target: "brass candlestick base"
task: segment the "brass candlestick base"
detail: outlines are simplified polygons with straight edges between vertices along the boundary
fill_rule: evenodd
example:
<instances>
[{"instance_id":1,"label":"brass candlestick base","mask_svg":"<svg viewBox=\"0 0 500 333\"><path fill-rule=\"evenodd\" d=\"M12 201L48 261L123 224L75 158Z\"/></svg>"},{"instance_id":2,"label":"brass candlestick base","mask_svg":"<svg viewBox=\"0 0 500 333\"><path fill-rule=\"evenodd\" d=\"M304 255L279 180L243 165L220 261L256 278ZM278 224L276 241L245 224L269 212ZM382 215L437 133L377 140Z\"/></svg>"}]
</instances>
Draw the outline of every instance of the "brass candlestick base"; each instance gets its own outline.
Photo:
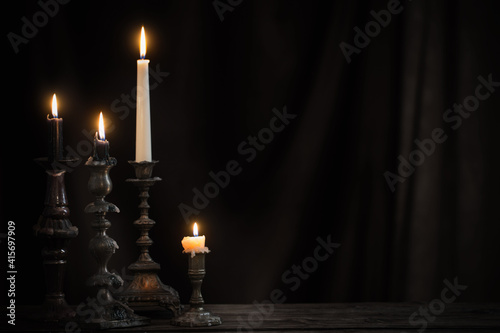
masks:
<instances>
[{"instance_id":1,"label":"brass candlestick base","mask_svg":"<svg viewBox=\"0 0 500 333\"><path fill-rule=\"evenodd\" d=\"M118 288L123 284L123 280L119 275L109 272L107 268L107 263L118 247L117 242L106 234L107 229L111 227L110 221L106 219L106 214L110 212L119 212L118 207L104 200L105 196L111 192L112 184L109 174L110 169L116 164L116 159L110 158L95 161L91 156L86 164L90 171L90 176L88 184L89 191L95 196L95 201L85 207L85 212L95 214L95 219L91 226L96 231L96 235L90 240L89 246L89 250L96 260L98 264L98 271L86 282L90 286L95 286L99 288L96 298L100 307L89 318L81 320L83 326L95 329L102 329L139 326L149 324L149 319L135 314L133 310L118 300L114 299L109 289L112 288Z\"/></svg>"},{"instance_id":2,"label":"brass candlestick base","mask_svg":"<svg viewBox=\"0 0 500 333\"><path fill-rule=\"evenodd\" d=\"M179 326L195 327L214 326L222 324L222 321L220 317L213 315L208 311L203 308L204 302L201 292L201 285L205 274L205 253L198 253L193 256L188 252L188 275L190 279L192 287L192 292L190 300L190 309L177 318L172 320L172 324Z\"/></svg>"},{"instance_id":3,"label":"brass candlestick base","mask_svg":"<svg viewBox=\"0 0 500 333\"><path fill-rule=\"evenodd\" d=\"M69 320L75 316L75 311L71 308L67 304L63 290L63 286L66 266L67 250L70 241L78 235L78 228L72 225L69 219L69 211L66 193L64 177L66 172L65 167L77 161L76 159L59 160L52 163L46 158L41 158L34 160L44 168L47 175L47 185L44 205L44 209L37 223L33 228L35 236L39 238L42 244L42 253L45 276L46 293L44 302L40 310L35 313L33 317L46 321L60 321Z\"/></svg>"},{"instance_id":4,"label":"brass candlestick base","mask_svg":"<svg viewBox=\"0 0 500 333\"><path fill-rule=\"evenodd\" d=\"M140 255L136 262L131 264L128 269L134 273L134 278L132 282L126 286L124 291L118 294L117 298L127 303L137 311L144 311L151 310L155 307L159 306L170 311L170 316L178 316L181 312L181 307L178 292L170 286L163 284L157 274L160 270L160 265L153 260L149 253L149 247L154 243L149 236L149 232L156 222L149 218L149 206L147 200L149 197L149 188L162 179L158 177L152 178L152 172L153 168L158 161L154 161L150 162L146 161L140 162L128 161L135 169L136 179L126 179L139 188L140 208L140 217L132 223L140 230L140 236L136 243L140 251Z\"/></svg>"}]
</instances>

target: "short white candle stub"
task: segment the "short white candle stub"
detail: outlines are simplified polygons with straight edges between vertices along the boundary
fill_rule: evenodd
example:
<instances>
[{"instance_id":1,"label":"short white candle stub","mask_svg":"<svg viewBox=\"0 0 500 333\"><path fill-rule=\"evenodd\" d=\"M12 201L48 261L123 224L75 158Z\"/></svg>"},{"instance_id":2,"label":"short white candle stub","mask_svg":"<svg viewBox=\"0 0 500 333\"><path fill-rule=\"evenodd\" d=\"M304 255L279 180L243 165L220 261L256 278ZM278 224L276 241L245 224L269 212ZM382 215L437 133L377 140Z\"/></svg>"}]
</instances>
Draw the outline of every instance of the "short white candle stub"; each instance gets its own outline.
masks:
<instances>
[{"instance_id":1,"label":"short white candle stub","mask_svg":"<svg viewBox=\"0 0 500 333\"><path fill-rule=\"evenodd\" d=\"M182 239L181 243L183 247L184 248L183 253L191 253L192 257L194 257L195 253L208 253L211 251L205 245L205 237L204 235L202 236L195 236L193 237L187 236Z\"/></svg>"},{"instance_id":2,"label":"short white candle stub","mask_svg":"<svg viewBox=\"0 0 500 333\"><path fill-rule=\"evenodd\" d=\"M198 236L198 230L197 223L194 223L193 228L193 237L187 236L182 239L181 243L184 249L182 253L191 253L191 257L194 257L196 253L208 253L211 251L205 245L205 236Z\"/></svg>"}]
</instances>

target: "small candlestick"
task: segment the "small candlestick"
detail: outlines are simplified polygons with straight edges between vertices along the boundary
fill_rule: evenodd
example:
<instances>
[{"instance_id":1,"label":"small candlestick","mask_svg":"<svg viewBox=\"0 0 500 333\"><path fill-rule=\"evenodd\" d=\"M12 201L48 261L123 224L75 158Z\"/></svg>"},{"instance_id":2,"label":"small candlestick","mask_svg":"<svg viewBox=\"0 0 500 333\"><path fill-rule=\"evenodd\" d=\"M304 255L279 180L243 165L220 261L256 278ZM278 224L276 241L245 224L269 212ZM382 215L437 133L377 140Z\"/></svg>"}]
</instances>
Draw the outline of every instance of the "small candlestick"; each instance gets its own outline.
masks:
<instances>
[{"instance_id":1,"label":"small candlestick","mask_svg":"<svg viewBox=\"0 0 500 333\"><path fill-rule=\"evenodd\" d=\"M149 60L145 59L146 49L146 42L144 28L143 26L141 30L140 47L140 58L137 62L137 85L136 108L136 162L147 161L152 161L151 144L150 107L149 82Z\"/></svg>"},{"instance_id":2,"label":"small candlestick","mask_svg":"<svg viewBox=\"0 0 500 333\"><path fill-rule=\"evenodd\" d=\"M219 316L213 315L202 306L205 304L201 292L201 284L206 274L205 267L205 257L206 253L210 252L208 248L204 246L204 235L202 241L200 236L199 238L193 240L194 237L183 238L182 244L184 248L184 253L188 253L192 254L188 258L188 274L192 287L192 293L190 299L190 309L174 320L173 319L172 324L179 326L195 327L214 326L222 324L222 320ZM188 247L184 247L185 243Z\"/></svg>"},{"instance_id":3,"label":"small candlestick","mask_svg":"<svg viewBox=\"0 0 500 333\"><path fill-rule=\"evenodd\" d=\"M62 160L63 156L63 119L58 117L57 103L56 94L54 94L52 100L52 118L47 114L48 130L48 159L51 163L56 160Z\"/></svg>"}]
</instances>

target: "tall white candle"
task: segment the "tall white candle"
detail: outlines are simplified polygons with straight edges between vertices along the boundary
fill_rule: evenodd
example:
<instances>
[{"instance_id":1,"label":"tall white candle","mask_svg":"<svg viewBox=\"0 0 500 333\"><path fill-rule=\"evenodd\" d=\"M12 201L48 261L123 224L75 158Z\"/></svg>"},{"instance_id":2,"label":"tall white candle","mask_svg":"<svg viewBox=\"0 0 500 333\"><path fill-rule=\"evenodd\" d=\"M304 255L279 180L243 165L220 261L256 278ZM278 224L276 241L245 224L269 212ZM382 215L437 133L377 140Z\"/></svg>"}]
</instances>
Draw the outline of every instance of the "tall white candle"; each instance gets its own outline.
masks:
<instances>
[{"instance_id":1,"label":"tall white candle","mask_svg":"<svg viewBox=\"0 0 500 333\"><path fill-rule=\"evenodd\" d=\"M136 110L136 162L147 161L152 161L151 144L150 110L149 85L149 60L145 59L146 49L146 44L144 28L143 26L141 30L140 53L140 58L142 59L137 60L137 87Z\"/></svg>"}]
</instances>

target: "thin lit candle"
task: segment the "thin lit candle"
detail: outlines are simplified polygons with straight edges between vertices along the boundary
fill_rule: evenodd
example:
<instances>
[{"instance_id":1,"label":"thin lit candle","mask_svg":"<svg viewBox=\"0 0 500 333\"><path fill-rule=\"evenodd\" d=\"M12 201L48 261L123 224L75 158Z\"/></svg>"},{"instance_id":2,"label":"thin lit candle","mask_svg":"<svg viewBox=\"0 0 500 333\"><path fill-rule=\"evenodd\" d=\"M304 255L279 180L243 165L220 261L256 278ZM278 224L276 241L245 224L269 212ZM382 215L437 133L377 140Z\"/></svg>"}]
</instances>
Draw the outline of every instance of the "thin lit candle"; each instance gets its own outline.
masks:
<instances>
[{"instance_id":1,"label":"thin lit candle","mask_svg":"<svg viewBox=\"0 0 500 333\"><path fill-rule=\"evenodd\" d=\"M53 95L52 102L52 114L54 118L58 118L57 100L55 92Z\"/></svg>"},{"instance_id":2,"label":"thin lit candle","mask_svg":"<svg viewBox=\"0 0 500 333\"><path fill-rule=\"evenodd\" d=\"M50 118L50 115L47 115L47 119L49 132L48 133L48 158L51 162L55 160L62 160L63 154L63 119L58 117L58 111L56 94L54 92L52 100L52 118Z\"/></svg>"},{"instance_id":3,"label":"thin lit candle","mask_svg":"<svg viewBox=\"0 0 500 333\"><path fill-rule=\"evenodd\" d=\"M95 134L94 141L94 151L93 156L94 160L109 160L109 143L105 137L105 132L104 121L102 112L100 112L98 130Z\"/></svg>"},{"instance_id":4,"label":"thin lit candle","mask_svg":"<svg viewBox=\"0 0 500 333\"><path fill-rule=\"evenodd\" d=\"M99 139L103 141L107 140L105 138L104 121L102 112L100 112L99 121Z\"/></svg>"},{"instance_id":5,"label":"thin lit candle","mask_svg":"<svg viewBox=\"0 0 500 333\"><path fill-rule=\"evenodd\" d=\"M149 60L145 59L146 51L146 40L144 26L141 30L140 47L140 58L137 62L137 85L136 108L136 162L147 161L152 161L151 143L150 112L149 77Z\"/></svg>"}]
</instances>

